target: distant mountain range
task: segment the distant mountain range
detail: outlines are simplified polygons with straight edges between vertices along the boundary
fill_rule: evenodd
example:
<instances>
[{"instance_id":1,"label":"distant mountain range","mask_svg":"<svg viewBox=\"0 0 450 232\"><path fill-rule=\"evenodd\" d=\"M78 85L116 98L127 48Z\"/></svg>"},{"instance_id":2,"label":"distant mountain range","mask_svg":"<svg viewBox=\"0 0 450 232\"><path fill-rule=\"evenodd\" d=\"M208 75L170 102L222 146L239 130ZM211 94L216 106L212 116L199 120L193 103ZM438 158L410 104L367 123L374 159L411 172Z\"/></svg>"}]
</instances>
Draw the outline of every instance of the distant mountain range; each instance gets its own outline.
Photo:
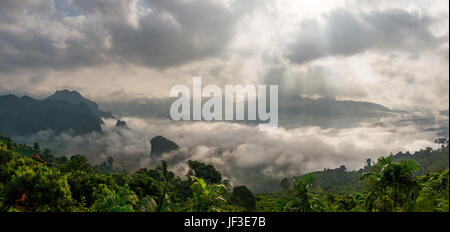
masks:
<instances>
[{"instance_id":1,"label":"distant mountain range","mask_svg":"<svg viewBox=\"0 0 450 232\"><path fill-rule=\"evenodd\" d=\"M348 101L344 101L328 98L314 99L297 96L280 96L279 103L279 125L287 128L291 128L303 126L319 126L325 128L349 128L362 122L382 117L393 115L393 111L382 105L369 102ZM170 118L170 106L177 98L155 98L153 99L139 99L129 102L99 102L102 108L110 110L122 117L143 117ZM253 121L245 120L241 122L252 124L261 122L257 121ZM223 104L222 112L225 112Z\"/></svg>"},{"instance_id":2,"label":"distant mountain range","mask_svg":"<svg viewBox=\"0 0 450 232\"><path fill-rule=\"evenodd\" d=\"M72 131L75 134L82 134L94 131L101 131L102 118L114 118L110 112L104 112L99 110L97 103L85 98L75 91L62 90L58 91L54 94L43 100L38 100L27 96L19 97L10 94L8 95L0 96L0 131L7 136L20 136L32 134L44 130L52 130L57 133Z\"/></svg>"}]
</instances>

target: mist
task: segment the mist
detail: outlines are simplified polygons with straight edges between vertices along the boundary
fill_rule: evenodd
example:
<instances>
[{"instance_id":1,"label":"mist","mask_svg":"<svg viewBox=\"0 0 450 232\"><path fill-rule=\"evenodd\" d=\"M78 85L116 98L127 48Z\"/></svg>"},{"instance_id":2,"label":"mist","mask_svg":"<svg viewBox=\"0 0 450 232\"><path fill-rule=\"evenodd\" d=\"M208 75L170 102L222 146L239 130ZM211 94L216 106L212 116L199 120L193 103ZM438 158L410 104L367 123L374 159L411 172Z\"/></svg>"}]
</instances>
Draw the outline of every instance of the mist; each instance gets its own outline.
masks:
<instances>
[{"instance_id":1,"label":"mist","mask_svg":"<svg viewBox=\"0 0 450 232\"><path fill-rule=\"evenodd\" d=\"M101 132L95 132L77 137L69 133L56 134L51 131L42 131L32 136L13 138L19 142L31 143L40 142L42 148L49 147L56 156L70 156L83 153L92 163L101 163L109 156L114 158L116 167L129 171L135 171L141 168L152 168L160 164L160 160L166 160L169 164L169 169L181 176L185 175L188 169L186 162L190 160L198 160L215 166L233 185L244 184L256 192L265 192L277 190L279 181L283 178L345 165L348 170L355 170L362 167L367 158L374 159L401 151L413 152L428 147L436 147L433 141L439 136L439 130L430 130L430 123L419 124L411 119L414 115L397 113L395 117L383 117L375 123L363 123L353 128L323 128L316 126L307 126L288 129L281 127L272 132L260 132L257 126L230 122L174 122L168 119L154 118L123 117L127 124L127 128L115 128L115 120L106 119ZM158 135L162 135L180 146L180 150L157 157L150 157L151 148L149 140ZM441 114L439 119L434 120L434 127L446 122L448 128L448 116Z\"/></svg>"}]
</instances>

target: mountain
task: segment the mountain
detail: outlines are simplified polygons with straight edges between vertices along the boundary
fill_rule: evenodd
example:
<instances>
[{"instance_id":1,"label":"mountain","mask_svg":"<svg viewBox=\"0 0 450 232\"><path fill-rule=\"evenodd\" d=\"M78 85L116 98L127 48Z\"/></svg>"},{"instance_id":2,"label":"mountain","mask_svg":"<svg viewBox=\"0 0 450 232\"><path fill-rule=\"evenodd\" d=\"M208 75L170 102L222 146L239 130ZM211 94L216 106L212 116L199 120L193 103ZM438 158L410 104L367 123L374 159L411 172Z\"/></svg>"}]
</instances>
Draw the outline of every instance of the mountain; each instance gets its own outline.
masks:
<instances>
[{"instance_id":1,"label":"mountain","mask_svg":"<svg viewBox=\"0 0 450 232\"><path fill-rule=\"evenodd\" d=\"M404 153L400 152L394 155L391 155L394 161L400 162L400 161L408 159L416 161L420 165L420 169L417 173L417 175L421 175L430 173L437 170L444 170L449 168L449 153L448 144L442 148L435 150L429 147L425 149L421 149L420 151L417 151L412 154L408 152Z\"/></svg>"},{"instance_id":2,"label":"mountain","mask_svg":"<svg viewBox=\"0 0 450 232\"><path fill-rule=\"evenodd\" d=\"M151 156L158 156L164 153L165 153L177 150L179 149L179 146L175 143L174 142L169 140L162 136L157 136L150 140L151 146Z\"/></svg>"},{"instance_id":3,"label":"mountain","mask_svg":"<svg viewBox=\"0 0 450 232\"><path fill-rule=\"evenodd\" d=\"M63 90L59 90L61 91L57 91L52 95L48 97L47 96L47 100L60 100L69 102L73 104L84 103L85 103L90 110L95 113L98 117L103 118L114 118L110 111L105 112L100 110L98 104L88 99L83 97L79 92L75 91Z\"/></svg>"},{"instance_id":4,"label":"mountain","mask_svg":"<svg viewBox=\"0 0 450 232\"><path fill-rule=\"evenodd\" d=\"M115 123L115 127L122 128L126 128L127 126L126 122L121 120L117 120L116 125Z\"/></svg>"},{"instance_id":5,"label":"mountain","mask_svg":"<svg viewBox=\"0 0 450 232\"><path fill-rule=\"evenodd\" d=\"M19 97L11 95L0 96L0 131L4 134L10 136L19 136L32 134L44 130L52 130L57 133L71 131L76 134L82 134L94 131L101 131L101 125L102 121L100 117L91 110L86 103L82 102L74 104L67 101L57 100L50 98L43 100L37 100L27 96Z\"/></svg>"},{"instance_id":6,"label":"mountain","mask_svg":"<svg viewBox=\"0 0 450 232\"><path fill-rule=\"evenodd\" d=\"M290 128L302 126L319 126L323 128L349 128L364 122L369 121L383 117L392 116L394 112L388 108L379 104L368 102L348 101L338 100L331 98L323 98L315 99L298 96L280 96L278 101L279 103L279 126ZM143 117L170 118L170 106L177 98L151 98L147 99L137 99L133 101L113 102L99 102L103 109L107 109L122 117ZM254 121L244 120L243 123L261 123L258 121ZM224 103L222 111L224 113Z\"/></svg>"},{"instance_id":7,"label":"mountain","mask_svg":"<svg viewBox=\"0 0 450 232\"><path fill-rule=\"evenodd\" d=\"M321 98L315 99L298 96L281 96L279 102L279 125L288 127L309 126L319 126L323 128L350 128L362 122L368 122L374 119L390 116L392 115L393 111L386 107L375 103L344 100L337 100L333 98Z\"/></svg>"}]
</instances>

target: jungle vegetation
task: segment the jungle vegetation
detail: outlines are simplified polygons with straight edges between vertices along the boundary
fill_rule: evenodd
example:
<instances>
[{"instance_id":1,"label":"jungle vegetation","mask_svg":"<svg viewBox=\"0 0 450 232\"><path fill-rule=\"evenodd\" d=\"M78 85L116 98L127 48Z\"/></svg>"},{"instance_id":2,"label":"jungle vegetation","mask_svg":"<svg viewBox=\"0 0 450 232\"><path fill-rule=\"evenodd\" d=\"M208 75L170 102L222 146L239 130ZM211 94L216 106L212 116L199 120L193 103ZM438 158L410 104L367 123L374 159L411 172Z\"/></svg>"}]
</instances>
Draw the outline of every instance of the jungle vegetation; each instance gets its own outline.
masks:
<instances>
[{"instance_id":1,"label":"jungle vegetation","mask_svg":"<svg viewBox=\"0 0 450 232\"><path fill-rule=\"evenodd\" d=\"M166 162L162 160L160 165L151 169L144 168L132 173L113 169L114 160L110 157L101 164L93 165L82 155L75 155L69 158L53 156L49 149L41 150L40 145L36 143L31 146L14 143L11 139L0 134L0 211L15 212L25 211L80 212L242 212L246 211L283 212L409 212L422 211L426 212L449 211L449 198L448 139L439 139L435 141L441 146L437 149L426 148L413 154L403 153L379 158L375 163L369 160L361 170L349 171L343 166L336 169L329 169L300 176L285 178L280 183L282 191L271 193L254 193L245 186L231 186L229 180L223 179L222 174L211 165L196 161L188 161L189 170L183 178L171 172ZM40 154L46 163L31 158L35 152Z\"/></svg>"}]
</instances>

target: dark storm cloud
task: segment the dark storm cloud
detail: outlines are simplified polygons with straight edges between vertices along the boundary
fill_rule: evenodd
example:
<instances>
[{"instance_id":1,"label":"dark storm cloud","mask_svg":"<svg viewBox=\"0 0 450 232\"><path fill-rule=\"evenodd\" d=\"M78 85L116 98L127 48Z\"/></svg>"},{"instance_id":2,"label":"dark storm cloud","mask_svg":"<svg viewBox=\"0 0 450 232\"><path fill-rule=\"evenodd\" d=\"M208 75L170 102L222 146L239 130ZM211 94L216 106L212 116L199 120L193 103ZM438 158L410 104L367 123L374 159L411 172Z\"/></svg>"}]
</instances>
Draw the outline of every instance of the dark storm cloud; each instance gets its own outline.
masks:
<instances>
[{"instance_id":1,"label":"dark storm cloud","mask_svg":"<svg viewBox=\"0 0 450 232\"><path fill-rule=\"evenodd\" d=\"M301 27L296 40L290 47L287 56L292 62L300 64L328 56L348 56L363 52L370 49L377 50L417 52L434 48L443 42L448 41L447 37L443 38L437 37L432 34L429 29L434 20L431 16L414 14L398 9L383 11L373 11L369 13L355 13L342 9L337 9L324 16L324 23L317 20L310 20L302 23Z\"/></svg>"},{"instance_id":2,"label":"dark storm cloud","mask_svg":"<svg viewBox=\"0 0 450 232\"><path fill-rule=\"evenodd\" d=\"M81 18L66 18L62 12L58 12L53 1L44 0L32 1L12 1L9 0L0 2L0 71L10 71L27 69L32 70L36 70L40 68L49 68L57 70L95 65L105 61L105 57L102 50L102 41L94 34L87 33L90 28L82 28L74 24L80 23Z\"/></svg>"},{"instance_id":3,"label":"dark storm cloud","mask_svg":"<svg viewBox=\"0 0 450 232\"><path fill-rule=\"evenodd\" d=\"M111 25L110 31L112 38L112 54L121 58L146 65L159 67L162 68L187 62L210 56L216 55L226 47L227 43L233 35L233 29L235 22L239 17L232 12L208 2L198 1L179 3L172 1L149 1L150 7L155 6L155 12L142 17L139 22L141 27L138 29L131 27L118 24Z\"/></svg>"},{"instance_id":4,"label":"dark storm cloud","mask_svg":"<svg viewBox=\"0 0 450 232\"><path fill-rule=\"evenodd\" d=\"M217 3L202 0L186 1L167 0L125 1L84 0L70 1L41 1L31 3L27 1L13 1L9 0L0 2L0 71L8 71L26 68L33 69L37 68L64 69L75 68L81 66L93 66L112 62L129 63L161 68L187 63L207 57L218 55L225 48L234 34L234 28L241 15L251 8L250 4L237 3L229 7L222 6Z\"/></svg>"},{"instance_id":5,"label":"dark storm cloud","mask_svg":"<svg viewBox=\"0 0 450 232\"><path fill-rule=\"evenodd\" d=\"M4 46L0 46L0 71L11 71L15 69L22 68L30 69L46 67L58 70L71 68L75 68L81 66L88 66L100 63L105 60L98 48L98 41L70 39L65 40L65 48L59 48L44 34L38 32L24 33L19 33L4 31L0 30L0 43Z\"/></svg>"}]
</instances>

